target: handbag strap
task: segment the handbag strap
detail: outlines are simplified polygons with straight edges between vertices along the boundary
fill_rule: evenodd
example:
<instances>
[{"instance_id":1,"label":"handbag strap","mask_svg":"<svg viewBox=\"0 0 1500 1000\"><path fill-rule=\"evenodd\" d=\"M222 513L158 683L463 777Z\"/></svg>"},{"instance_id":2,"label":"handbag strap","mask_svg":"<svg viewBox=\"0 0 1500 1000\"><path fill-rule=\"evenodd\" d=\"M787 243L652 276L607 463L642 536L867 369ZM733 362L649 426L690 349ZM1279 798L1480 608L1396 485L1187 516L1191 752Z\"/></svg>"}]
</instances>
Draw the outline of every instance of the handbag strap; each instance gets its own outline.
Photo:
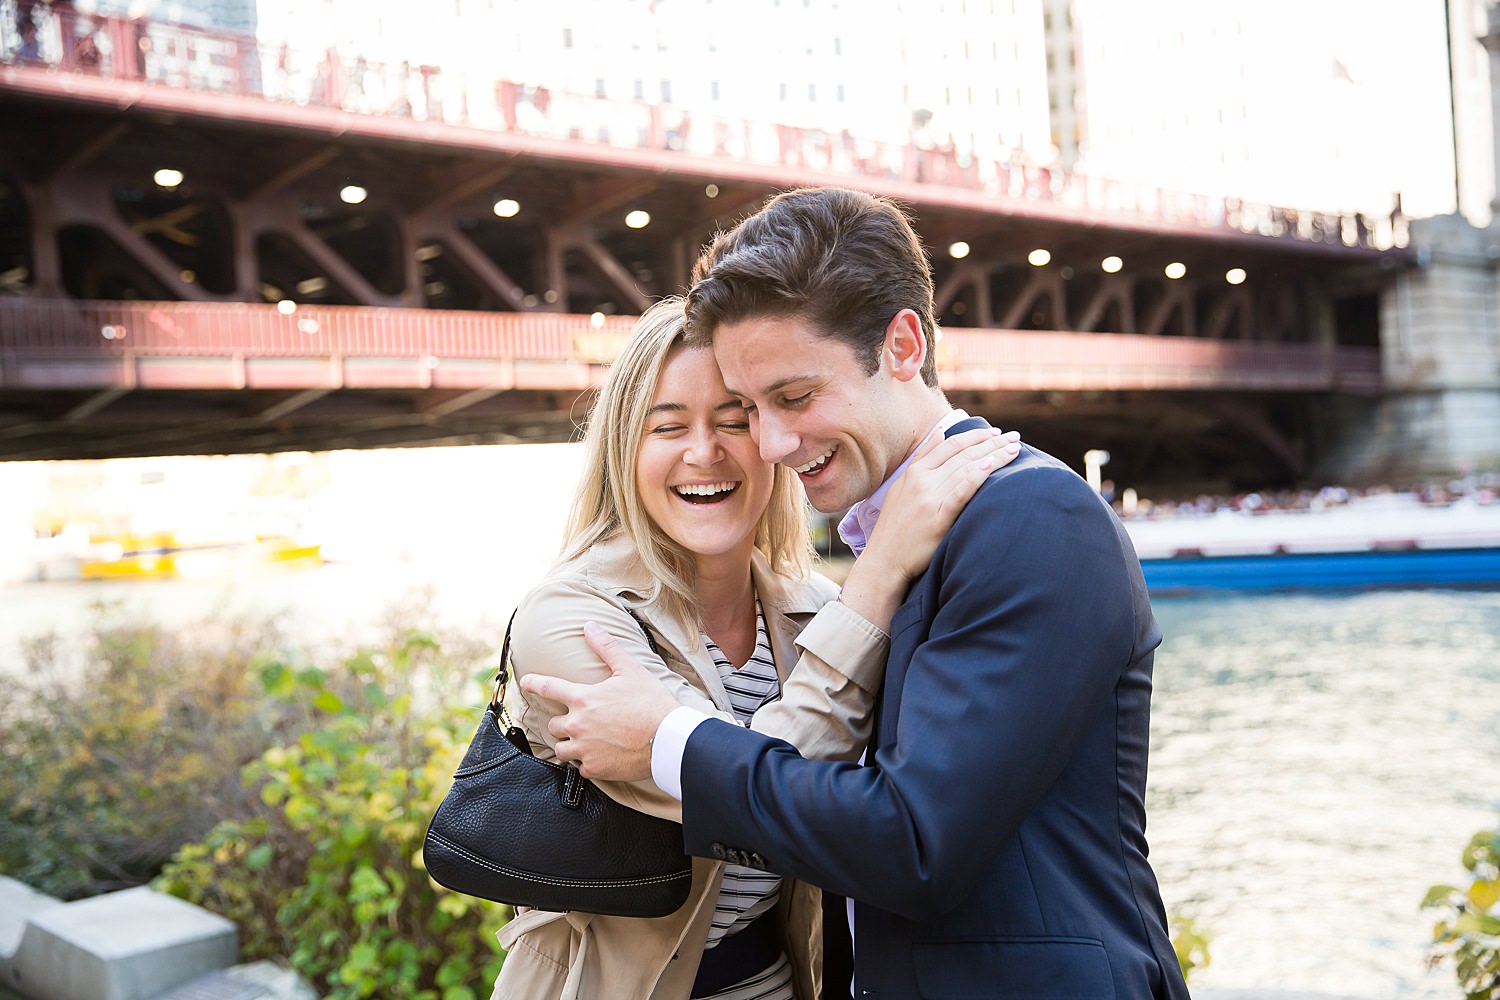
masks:
<instances>
[{"instance_id":1,"label":"handbag strap","mask_svg":"<svg viewBox=\"0 0 1500 1000\"><path fill-rule=\"evenodd\" d=\"M510 658L510 634L518 608L508 621L503 641L499 668L495 679L490 708L499 722L506 727L513 727L513 723L509 720L504 700L505 688L509 678ZM623 608L635 621L644 635L653 654L661 658L661 652L655 639L642 618L634 609L627 605Z\"/></svg>"}]
</instances>

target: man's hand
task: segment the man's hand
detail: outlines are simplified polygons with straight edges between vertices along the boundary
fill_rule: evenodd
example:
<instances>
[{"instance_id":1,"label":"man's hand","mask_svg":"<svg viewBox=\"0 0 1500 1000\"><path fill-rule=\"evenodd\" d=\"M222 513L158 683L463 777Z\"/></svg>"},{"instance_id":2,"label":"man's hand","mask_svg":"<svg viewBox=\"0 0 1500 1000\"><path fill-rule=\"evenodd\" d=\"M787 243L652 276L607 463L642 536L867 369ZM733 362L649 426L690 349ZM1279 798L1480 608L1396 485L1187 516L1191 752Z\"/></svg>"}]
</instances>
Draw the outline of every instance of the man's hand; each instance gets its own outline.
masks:
<instances>
[{"instance_id":1,"label":"man's hand","mask_svg":"<svg viewBox=\"0 0 1500 1000\"><path fill-rule=\"evenodd\" d=\"M566 710L549 721L548 730L557 740L555 751L558 759L577 762L581 775L591 779L633 781L651 778L650 743L663 719L679 705L669 692L642 666L621 650L616 639L591 621L584 626L585 639L608 667L612 676L596 684L582 684L549 675L524 674L518 683L526 693L561 704Z\"/></svg>"}]
</instances>

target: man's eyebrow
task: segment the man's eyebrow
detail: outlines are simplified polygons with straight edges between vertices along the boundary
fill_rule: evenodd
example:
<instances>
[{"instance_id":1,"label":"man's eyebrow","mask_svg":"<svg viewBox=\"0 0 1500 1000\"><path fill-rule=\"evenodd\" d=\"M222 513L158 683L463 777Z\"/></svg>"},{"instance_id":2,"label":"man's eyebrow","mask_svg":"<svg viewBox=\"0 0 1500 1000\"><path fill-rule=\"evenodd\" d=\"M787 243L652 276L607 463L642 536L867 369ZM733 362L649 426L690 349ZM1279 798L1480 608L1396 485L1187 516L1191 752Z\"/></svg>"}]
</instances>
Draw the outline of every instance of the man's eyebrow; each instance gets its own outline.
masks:
<instances>
[{"instance_id":1,"label":"man's eyebrow","mask_svg":"<svg viewBox=\"0 0 1500 1000\"><path fill-rule=\"evenodd\" d=\"M766 386L762 391L767 395L780 391L790 385L809 380L815 377L813 373L803 373L785 377ZM743 399L748 398L748 394L732 388L727 388L730 393Z\"/></svg>"}]
</instances>

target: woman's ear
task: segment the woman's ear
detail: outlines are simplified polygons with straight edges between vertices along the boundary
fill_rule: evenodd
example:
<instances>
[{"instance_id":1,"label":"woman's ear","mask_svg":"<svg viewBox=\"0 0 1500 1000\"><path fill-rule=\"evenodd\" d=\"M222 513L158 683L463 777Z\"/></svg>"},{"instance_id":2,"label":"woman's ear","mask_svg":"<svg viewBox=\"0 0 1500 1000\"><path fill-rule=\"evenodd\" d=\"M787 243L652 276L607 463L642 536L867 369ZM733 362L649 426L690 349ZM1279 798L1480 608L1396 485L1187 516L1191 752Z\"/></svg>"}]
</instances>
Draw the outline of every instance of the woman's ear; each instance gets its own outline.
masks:
<instances>
[{"instance_id":1,"label":"woman's ear","mask_svg":"<svg viewBox=\"0 0 1500 1000\"><path fill-rule=\"evenodd\" d=\"M897 381L909 381L921 378L921 370L927 356L927 343L919 316L911 309L902 309L892 319L887 327L882 357L884 362L890 366Z\"/></svg>"}]
</instances>

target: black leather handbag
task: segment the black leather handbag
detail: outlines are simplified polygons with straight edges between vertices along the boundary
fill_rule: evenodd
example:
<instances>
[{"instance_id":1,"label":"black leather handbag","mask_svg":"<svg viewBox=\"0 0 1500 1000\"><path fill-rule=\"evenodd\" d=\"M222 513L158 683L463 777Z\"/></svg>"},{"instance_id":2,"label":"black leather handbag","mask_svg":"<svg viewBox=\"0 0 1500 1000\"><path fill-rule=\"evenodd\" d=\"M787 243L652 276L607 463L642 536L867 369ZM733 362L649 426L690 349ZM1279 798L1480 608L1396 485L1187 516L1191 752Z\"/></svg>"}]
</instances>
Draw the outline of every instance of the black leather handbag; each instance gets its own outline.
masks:
<instances>
[{"instance_id":1,"label":"black leather handbag","mask_svg":"<svg viewBox=\"0 0 1500 1000\"><path fill-rule=\"evenodd\" d=\"M433 816L424 840L423 859L431 878L449 889L494 901L549 910L645 917L665 916L683 906L691 887L691 860L684 854L681 825L622 806L580 775L576 767L536 758L521 728L507 722L503 702L509 670L510 627L508 623L493 695L449 790ZM638 616L631 612L656 651L655 642Z\"/></svg>"}]
</instances>

